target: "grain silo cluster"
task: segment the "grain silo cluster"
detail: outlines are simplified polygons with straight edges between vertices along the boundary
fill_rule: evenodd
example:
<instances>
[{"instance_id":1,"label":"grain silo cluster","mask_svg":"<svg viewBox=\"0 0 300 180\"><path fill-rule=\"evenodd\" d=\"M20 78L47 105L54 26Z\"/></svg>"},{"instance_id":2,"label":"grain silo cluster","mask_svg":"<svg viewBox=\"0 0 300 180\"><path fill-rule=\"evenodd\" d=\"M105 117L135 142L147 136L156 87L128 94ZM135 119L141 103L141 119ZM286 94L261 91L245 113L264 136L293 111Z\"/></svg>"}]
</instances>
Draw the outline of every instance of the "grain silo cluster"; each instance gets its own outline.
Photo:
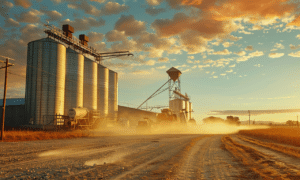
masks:
<instances>
[{"instance_id":1,"label":"grain silo cluster","mask_svg":"<svg viewBox=\"0 0 300 180\"><path fill-rule=\"evenodd\" d=\"M98 119L104 119L107 121L116 121L118 110L118 74L102 65L92 57L87 52L93 53L93 49L88 49L87 42L90 40L84 35L80 35L80 44L74 41L72 34L74 31L72 27L64 25L62 32L57 29L51 30L52 36L28 43L27 66L25 104L26 119L34 125L46 125L53 122L58 117L68 116L69 110L73 108L85 108L90 112L94 112Z\"/></svg>"}]
</instances>

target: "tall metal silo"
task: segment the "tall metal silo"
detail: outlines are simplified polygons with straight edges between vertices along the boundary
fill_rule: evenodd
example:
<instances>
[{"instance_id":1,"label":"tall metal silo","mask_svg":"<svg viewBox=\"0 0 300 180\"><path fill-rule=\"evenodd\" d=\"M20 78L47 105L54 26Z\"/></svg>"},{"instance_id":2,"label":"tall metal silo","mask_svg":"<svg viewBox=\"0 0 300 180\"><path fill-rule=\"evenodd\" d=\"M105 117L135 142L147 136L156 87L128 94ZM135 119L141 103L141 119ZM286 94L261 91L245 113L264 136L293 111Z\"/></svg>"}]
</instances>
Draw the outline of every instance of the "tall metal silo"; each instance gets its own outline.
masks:
<instances>
[{"instance_id":1,"label":"tall metal silo","mask_svg":"<svg viewBox=\"0 0 300 180\"><path fill-rule=\"evenodd\" d=\"M98 101L97 99L98 105L98 109L100 112L100 114L101 118L106 120L106 119L108 115L108 100L109 82L109 69L99 64L98 65Z\"/></svg>"},{"instance_id":2,"label":"tall metal silo","mask_svg":"<svg viewBox=\"0 0 300 180\"><path fill-rule=\"evenodd\" d=\"M66 51L66 76L65 97L65 103L64 114L68 116L68 113L69 109L74 108L83 107L83 86L84 60L84 56L81 54L77 52L72 49L68 48Z\"/></svg>"},{"instance_id":3,"label":"tall metal silo","mask_svg":"<svg viewBox=\"0 0 300 180\"><path fill-rule=\"evenodd\" d=\"M27 66L25 101L26 117L28 121L32 119L34 124L38 125L50 123L51 122L43 122L45 116L52 116L56 114L60 115L64 115L64 99L65 91L66 57L66 47L63 45L49 38L45 38L40 40L39 40L28 43Z\"/></svg>"},{"instance_id":4,"label":"tall metal silo","mask_svg":"<svg viewBox=\"0 0 300 180\"><path fill-rule=\"evenodd\" d=\"M109 70L109 85L108 106L109 118L112 122L116 122L117 121L118 111L118 74L115 72L111 70Z\"/></svg>"},{"instance_id":5,"label":"tall metal silo","mask_svg":"<svg viewBox=\"0 0 300 180\"><path fill-rule=\"evenodd\" d=\"M190 117L189 108L189 101L186 100L185 103L185 111L186 117L186 121L189 121Z\"/></svg>"},{"instance_id":6,"label":"tall metal silo","mask_svg":"<svg viewBox=\"0 0 300 180\"><path fill-rule=\"evenodd\" d=\"M84 75L83 98L83 107L87 108L90 110L97 110L97 76L98 78L97 72L98 68L97 63L86 57L84 59Z\"/></svg>"},{"instance_id":7,"label":"tall metal silo","mask_svg":"<svg viewBox=\"0 0 300 180\"><path fill-rule=\"evenodd\" d=\"M191 120L192 118L192 110L193 112L192 107L192 102L190 102L189 105L189 114Z\"/></svg>"}]
</instances>

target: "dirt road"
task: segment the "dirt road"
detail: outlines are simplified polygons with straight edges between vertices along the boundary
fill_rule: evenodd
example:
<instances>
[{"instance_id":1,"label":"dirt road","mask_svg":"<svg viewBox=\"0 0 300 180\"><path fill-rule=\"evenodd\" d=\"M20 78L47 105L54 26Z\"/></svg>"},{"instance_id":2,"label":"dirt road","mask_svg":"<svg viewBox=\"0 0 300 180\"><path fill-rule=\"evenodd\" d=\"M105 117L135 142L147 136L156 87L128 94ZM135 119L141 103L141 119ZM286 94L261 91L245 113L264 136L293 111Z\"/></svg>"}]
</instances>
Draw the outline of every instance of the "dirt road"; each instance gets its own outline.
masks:
<instances>
[{"instance_id":1,"label":"dirt road","mask_svg":"<svg viewBox=\"0 0 300 180\"><path fill-rule=\"evenodd\" d=\"M139 136L121 136L101 137L85 138L66 140L54 140L8 143L1 143L0 152L0 179L111 179L227 179L266 179L265 174L261 174L253 170L253 165L257 161L249 162L251 164L246 164L241 157L236 155L232 149L241 149L239 143L246 147L250 146L260 153L266 153L271 155L264 155L281 165L290 168L285 170L273 168L275 172L280 170L280 177L287 179L292 179L297 176L298 171L300 168L298 164L292 164L298 160L291 161L290 157L282 153L247 142L234 135L229 136L221 135L149 135ZM284 176L284 172L290 173L290 176ZM275 155L282 158L271 159ZM236 144L228 146L234 141ZM249 151L244 151L246 155Z\"/></svg>"}]
</instances>

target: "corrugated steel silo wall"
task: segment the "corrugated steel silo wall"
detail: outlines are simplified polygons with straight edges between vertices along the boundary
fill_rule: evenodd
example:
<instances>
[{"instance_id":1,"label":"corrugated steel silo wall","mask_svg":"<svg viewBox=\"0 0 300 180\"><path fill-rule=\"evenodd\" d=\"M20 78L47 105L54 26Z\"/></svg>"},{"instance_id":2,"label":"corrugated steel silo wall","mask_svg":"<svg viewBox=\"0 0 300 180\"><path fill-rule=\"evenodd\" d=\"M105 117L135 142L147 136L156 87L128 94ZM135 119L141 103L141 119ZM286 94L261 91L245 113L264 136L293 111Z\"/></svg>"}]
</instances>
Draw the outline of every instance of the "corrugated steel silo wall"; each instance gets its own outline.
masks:
<instances>
[{"instance_id":1,"label":"corrugated steel silo wall","mask_svg":"<svg viewBox=\"0 0 300 180\"><path fill-rule=\"evenodd\" d=\"M84 56L81 54L69 48L68 48L66 52L66 72L65 101L64 114L68 116L68 110L72 108L83 107L83 86L84 60Z\"/></svg>"},{"instance_id":2,"label":"corrugated steel silo wall","mask_svg":"<svg viewBox=\"0 0 300 180\"><path fill-rule=\"evenodd\" d=\"M97 99L98 105L98 109L100 112L101 118L106 119L108 115L108 96L109 78L109 69L99 64L98 65L98 101Z\"/></svg>"},{"instance_id":3,"label":"corrugated steel silo wall","mask_svg":"<svg viewBox=\"0 0 300 180\"><path fill-rule=\"evenodd\" d=\"M110 120L114 122L117 121L118 111L118 74L116 72L109 70L109 87L108 104L108 109L109 115L108 115Z\"/></svg>"},{"instance_id":4,"label":"corrugated steel silo wall","mask_svg":"<svg viewBox=\"0 0 300 180\"><path fill-rule=\"evenodd\" d=\"M189 105L189 109L190 119L192 119L192 110L193 112L192 107L192 103L190 101Z\"/></svg>"},{"instance_id":5,"label":"corrugated steel silo wall","mask_svg":"<svg viewBox=\"0 0 300 180\"><path fill-rule=\"evenodd\" d=\"M25 100L26 112L26 117L28 121L33 117L34 124L38 125L44 123L46 124L50 122L44 122L43 119L44 115L52 115L59 114L63 115L64 107L65 74L66 58L66 47L63 45L49 38L42 39L28 43L27 69L26 82L26 96Z\"/></svg>"},{"instance_id":6,"label":"corrugated steel silo wall","mask_svg":"<svg viewBox=\"0 0 300 180\"><path fill-rule=\"evenodd\" d=\"M185 104L186 108L186 119L188 122L190 118L189 107L189 101L185 101L186 106Z\"/></svg>"},{"instance_id":7,"label":"corrugated steel silo wall","mask_svg":"<svg viewBox=\"0 0 300 180\"><path fill-rule=\"evenodd\" d=\"M114 121L117 121L118 117L118 74L116 73L114 73Z\"/></svg>"},{"instance_id":8,"label":"corrugated steel silo wall","mask_svg":"<svg viewBox=\"0 0 300 180\"><path fill-rule=\"evenodd\" d=\"M84 95L83 96L84 98L83 103L83 107L87 108L90 110L97 110L97 72L98 68L97 63L94 62L88 58L85 57L84 60L84 82L83 91Z\"/></svg>"}]
</instances>

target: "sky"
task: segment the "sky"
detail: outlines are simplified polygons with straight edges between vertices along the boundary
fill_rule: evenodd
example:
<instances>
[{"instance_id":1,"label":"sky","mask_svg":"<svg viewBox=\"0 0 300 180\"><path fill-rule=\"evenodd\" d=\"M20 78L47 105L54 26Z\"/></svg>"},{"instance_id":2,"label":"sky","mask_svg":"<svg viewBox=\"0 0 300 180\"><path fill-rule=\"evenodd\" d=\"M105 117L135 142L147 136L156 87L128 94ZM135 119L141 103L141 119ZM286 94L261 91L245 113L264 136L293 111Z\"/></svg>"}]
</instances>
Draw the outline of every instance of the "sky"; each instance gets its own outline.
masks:
<instances>
[{"instance_id":1,"label":"sky","mask_svg":"<svg viewBox=\"0 0 300 180\"><path fill-rule=\"evenodd\" d=\"M162 85L168 80L167 70L173 66L182 72L181 79L181 92L189 95L193 104L194 118L199 122L213 110L262 110L285 109L299 109L300 95L300 42L300 17L299 0L150 0L4 0L0 0L0 55L12 58L15 66L9 68L8 87L8 98L25 98L27 44L32 41L47 37L43 31L45 22L60 28L65 24L69 24L74 27L76 38L81 34L86 34L90 39L89 45L95 48L100 52L110 52L127 50L135 55L132 57L125 57L103 61L103 65L117 72L119 76L119 105L137 107ZM264 114L250 117L256 120L283 122L290 120L296 120L298 113L283 113L279 114ZM147 106L168 106L168 92L165 92L148 101ZM0 69L0 97L3 97L4 70ZM240 120L247 120L249 116L240 116Z\"/></svg>"}]
</instances>

